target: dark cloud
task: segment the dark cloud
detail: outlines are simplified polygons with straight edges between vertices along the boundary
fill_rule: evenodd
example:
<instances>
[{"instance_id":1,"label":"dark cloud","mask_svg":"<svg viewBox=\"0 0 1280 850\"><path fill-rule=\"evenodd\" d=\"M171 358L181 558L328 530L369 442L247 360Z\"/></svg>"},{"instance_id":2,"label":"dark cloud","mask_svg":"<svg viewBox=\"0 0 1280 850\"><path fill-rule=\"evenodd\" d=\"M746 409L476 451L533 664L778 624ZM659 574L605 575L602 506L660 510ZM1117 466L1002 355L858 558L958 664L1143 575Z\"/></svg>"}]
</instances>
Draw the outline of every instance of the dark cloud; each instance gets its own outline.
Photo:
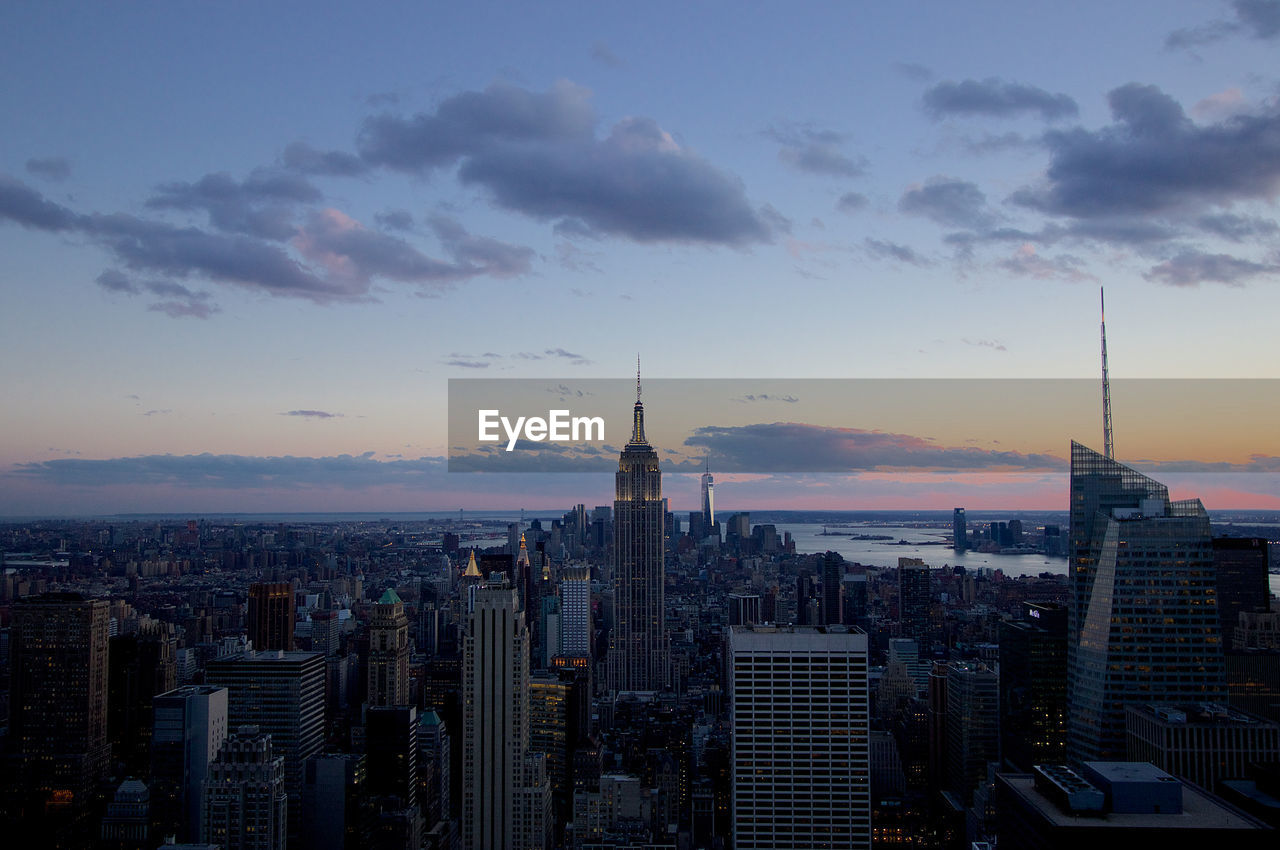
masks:
<instances>
[{"instance_id":1,"label":"dark cloud","mask_svg":"<svg viewBox=\"0 0 1280 850\"><path fill-rule=\"evenodd\" d=\"M1054 456L942 446L916 436L805 424L780 422L732 427L710 426L697 429L683 444L710 455L716 468L728 472L843 472L866 471L1000 471L1063 470L1066 462Z\"/></svg>"},{"instance_id":2,"label":"dark cloud","mask_svg":"<svg viewBox=\"0 0 1280 850\"><path fill-rule=\"evenodd\" d=\"M944 81L927 90L923 96L924 107L935 119L951 115L977 115L1006 117L1027 113L1037 113L1044 119L1050 121L1077 116L1078 108L1074 100L1066 94L1054 94L1033 86L1003 81L997 78L989 78L982 80Z\"/></svg>"},{"instance_id":3,"label":"dark cloud","mask_svg":"<svg viewBox=\"0 0 1280 850\"><path fill-rule=\"evenodd\" d=\"M1273 238L1280 232L1280 226L1274 220L1226 213L1200 216L1196 224L1205 232L1239 243L1251 240Z\"/></svg>"},{"instance_id":4,"label":"dark cloud","mask_svg":"<svg viewBox=\"0 0 1280 850\"><path fill-rule=\"evenodd\" d=\"M916 63L900 62L893 65L894 70L906 78L919 82L925 82L931 80L934 76L934 72L926 66Z\"/></svg>"},{"instance_id":5,"label":"dark cloud","mask_svg":"<svg viewBox=\"0 0 1280 850\"><path fill-rule=\"evenodd\" d=\"M79 218L69 210L44 198L42 194L9 175L0 174L0 219L7 219L26 228L50 231L62 231L76 228Z\"/></svg>"},{"instance_id":6,"label":"dark cloud","mask_svg":"<svg viewBox=\"0 0 1280 850\"><path fill-rule=\"evenodd\" d=\"M1175 30L1166 37L1165 44L1170 49L1187 49L1206 45L1240 33L1259 40L1271 40L1280 36L1280 0L1235 0L1232 4L1233 19L1216 19L1197 26Z\"/></svg>"},{"instance_id":7,"label":"dark cloud","mask_svg":"<svg viewBox=\"0 0 1280 850\"><path fill-rule=\"evenodd\" d=\"M769 239L769 225L748 205L741 183L680 146L651 119L635 116L616 123L605 138L595 137L596 117L586 89L562 82L545 93L530 92L508 84L497 84L481 92L466 92L447 99L434 112L403 118L387 114L368 119L359 138L360 155L369 163L420 175L438 168L458 165L461 182L482 187L504 208L544 220L574 219L592 232L620 236L642 242L662 241L743 244Z\"/></svg>"},{"instance_id":8,"label":"dark cloud","mask_svg":"<svg viewBox=\"0 0 1280 850\"><path fill-rule=\"evenodd\" d=\"M986 197L976 184L953 178L939 176L930 179L922 186L912 187L904 193L899 202L899 210L906 213L924 216L940 224L966 228L982 229L991 224L994 218L986 206Z\"/></svg>"},{"instance_id":9,"label":"dark cloud","mask_svg":"<svg viewBox=\"0 0 1280 850\"><path fill-rule=\"evenodd\" d=\"M979 231L967 231L948 234L943 241L964 249L982 243L1029 243L1041 246L1050 246L1060 243L1100 243L1138 247L1155 246L1181 235L1181 231L1168 225L1137 218L1114 218L1068 222L1064 224L1050 222L1036 232L1010 227L1000 227Z\"/></svg>"},{"instance_id":10,"label":"dark cloud","mask_svg":"<svg viewBox=\"0 0 1280 850\"><path fill-rule=\"evenodd\" d=\"M314 204L322 198L321 193L302 176L291 173L257 169L241 182L225 173L208 174L194 183L176 182L160 186L157 194L147 201L147 206L154 209L200 210L206 213L212 226L221 231L249 235L269 240L282 241L294 237L293 210L298 204Z\"/></svg>"},{"instance_id":11,"label":"dark cloud","mask_svg":"<svg viewBox=\"0 0 1280 850\"><path fill-rule=\"evenodd\" d=\"M1203 282L1211 282L1239 286L1251 278L1280 276L1280 265L1258 263L1222 254L1211 254L1193 250L1186 250L1171 259L1157 265L1144 275L1149 280L1174 286L1195 286Z\"/></svg>"},{"instance_id":12,"label":"dark cloud","mask_svg":"<svg viewBox=\"0 0 1280 850\"><path fill-rule=\"evenodd\" d=\"M1076 130L1046 133L1044 139L1051 158L1044 185L1017 191L1011 198L1015 203L1047 213L1082 218L1184 213L1249 199L1272 198L1280 188L1280 109L1273 107L1261 114L1233 116L1213 125L1199 126L1189 120L1178 103L1157 88L1133 83L1113 90L1108 97L1115 123L1098 131Z\"/></svg>"},{"instance_id":13,"label":"dark cloud","mask_svg":"<svg viewBox=\"0 0 1280 850\"><path fill-rule=\"evenodd\" d=\"M929 266L932 262L909 246L889 241L880 240L868 237L863 242L864 247L871 256L880 259L890 259L918 266Z\"/></svg>"},{"instance_id":14,"label":"dark cloud","mask_svg":"<svg viewBox=\"0 0 1280 850\"><path fill-rule=\"evenodd\" d=\"M280 415L285 416L313 419L324 419L343 418L344 414L312 409L299 409L280 413Z\"/></svg>"},{"instance_id":15,"label":"dark cloud","mask_svg":"<svg viewBox=\"0 0 1280 850\"><path fill-rule=\"evenodd\" d=\"M318 150L303 142L294 142L287 146L282 155L283 166L289 170L309 175L348 177L360 176L368 171L368 164L355 154L339 151L326 151Z\"/></svg>"},{"instance_id":16,"label":"dark cloud","mask_svg":"<svg viewBox=\"0 0 1280 850\"><path fill-rule=\"evenodd\" d=\"M380 227L390 230L407 231L412 230L414 222L412 214L405 210L396 209L374 214L374 220Z\"/></svg>"},{"instance_id":17,"label":"dark cloud","mask_svg":"<svg viewBox=\"0 0 1280 850\"><path fill-rule=\"evenodd\" d=\"M438 458L395 461L378 461L368 452L358 456L344 455L328 457L258 457L234 455L155 455L97 460L68 458L18 464L10 474L21 478L66 486L165 485L189 488L231 489L254 488L286 489L331 488L350 489L389 484L411 485L422 482L426 477L443 471L444 461Z\"/></svg>"},{"instance_id":18,"label":"dark cloud","mask_svg":"<svg viewBox=\"0 0 1280 850\"><path fill-rule=\"evenodd\" d=\"M26 161L25 168L28 173L51 180L58 181L64 180L71 175L71 165L68 159L61 157L48 157L44 158L31 158Z\"/></svg>"},{"instance_id":19,"label":"dark cloud","mask_svg":"<svg viewBox=\"0 0 1280 850\"><path fill-rule=\"evenodd\" d=\"M443 247L452 258L469 270L469 274L484 274L496 277L508 277L528 273L534 254L530 248L508 244L488 237L475 236L467 232L457 221L438 215L430 218L429 224Z\"/></svg>"},{"instance_id":20,"label":"dark cloud","mask_svg":"<svg viewBox=\"0 0 1280 850\"><path fill-rule=\"evenodd\" d=\"M163 299L148 306L148 310L163 313L173 318L194 318L207 319L221 310L213 303L209 292L195 291L175 282L150 280L135 281L118 270L110 269L100 274L96 280L98 285L110 291L136 295L146 291Z\"/></svg>"},{"instance_id":21,"label":"dark cloud","mask_svg":"<svg viewBox=\"0 0 1280 850\"><path fill-rule=\"evenodd\" d=\"M838 200L835 207L840 211L847 213L852 213L868 207L869 201L866 196L856 192L849 192L842 195Z\"/></svg>"},{"instance_id":22,"label":"dark cloud","mask_svg":"<svg viewBox=\"0 0 1280 850\"><path fill-rule=\"evenodd\" d=\"M771 128L764 133L782 145L779 155L780 159L800 171L822 176L853 177L865 174L867 163L864 157L852 158L840 150L847 137L834 131L817 129L807 126L784 126Z\"/></svg>"},{"instance_id":23,"label":"dark cloud","mask_svg":"<svg viewBox=\"0 0 1280 850\"><path fill-rule=\"evenodd\" d=\"M433 113L420 113L408 119L389 114L371 117L365 122L358 143L361 156L369 163L411 173L422 173L455 163L464 156L475 155L496 144L509 143L587 141L591 140L596 119L587 89L562 81L546 93L536 93L505 83L494 84L481 92L465 92L444 100Z\"/></svg>"},{"instance_id":24,"label":"dark cloud","mask_svg":"<svg viewBox=\"0 0 1280 850\"><path fill-rule=\"evenodd\" d=\"M593 43L591 50L591 58L597 62L608 67L615 68L623 67L624 63L607 44L601 41L597 41Z\"/></svg>"}]
</instances>

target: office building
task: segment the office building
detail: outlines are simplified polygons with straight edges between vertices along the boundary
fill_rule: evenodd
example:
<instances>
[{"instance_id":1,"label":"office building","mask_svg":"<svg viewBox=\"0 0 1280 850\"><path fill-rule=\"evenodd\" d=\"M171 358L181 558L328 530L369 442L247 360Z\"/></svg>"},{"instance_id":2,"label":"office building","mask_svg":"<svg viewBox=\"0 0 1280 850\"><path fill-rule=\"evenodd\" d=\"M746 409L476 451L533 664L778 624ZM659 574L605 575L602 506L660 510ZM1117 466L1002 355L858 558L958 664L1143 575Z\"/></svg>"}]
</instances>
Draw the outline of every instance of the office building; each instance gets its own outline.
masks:
<instances>
[{"instance_id":1,"label":"office building","mask_svg":"<svg viewBox=\"0 0 1280 850\"><path fill-rule=\"evenodd\" d=\"M728 604L729 625L754 625L762 623L761 612L761 596L754 594L734 593L729 595Z\"/></svg>"},{"instance_id":2,"label":"office building","mask_svg":"<svg viewBox=\"0 0 1280 850\"><path fill-rule=\"evenodd\" d=\"M1214 568L1217 585L1217 597L1224 647L1227 651L1234 649L1234 633L1239 623L1241 613L1267 612L1270 604L1270 591L1268 579L1269 561L1269 547L1266 538L1233 538L1219 537L1212 540Z\"/></svg>"},{"instance_id":3,"label":"office building","mask_svg":"<svg viewBox=\"0 0 1280 850\"><path fill-rule=\"evenodd\" d=\"M1198 499L1170 502L1167 487L1074 441L1071 447L1071 605L1068 616L1068 756L1077 761L1112 760L1125 757L1125 704L1221 702L1227 697L1208 514Z\"/></svg>"},{"instance_id":4,"label":"office building","mask_svg":"<svg viewBox=\"0 0 1280 850\"><path fill-rule=\"evenodd\" d=\"M824 554L822 562L822 593L820 607L821 625L837 625L841 623L843 615L841 595L843 590L841 582L845 572L845 563L843 557L835 552L829 551Z\"/></svg>"},{"instance_id":5,"label":"office building","mask_svg":"<svg viewBox=\"0 0 1280 850\"><path fill-rule=\"evenodd\" d=\"M866 634L841 627L815 628L731 627L730 632L730 677L732 732L733 846L739 850L834 847L869 848L871 843L869 737Z\"/></svg>"},{"instance_id":6,"label":"office building","mask_svg":"<svg viewBox=\"0 0 1280 850\"><path fill-rule=\"evenodd\" d=\"M161 836L173 835L182 841L197 841L201 833L201 803L202 785L228 734L228 692L226 688L207 685L188 685L157 695L153 700L153 730L151 738L151 800L154 834Z\"/></svg>"},{"instance_id":7,"label":"office building","mask_svg":"<svg viewBox=\"0 0 1280 850\"><path fill-rule=\"evenodd\" d=\"M368 706L365 716L365 745L367 761L367 790L374 813L372 825L374 846L388 850L419 850L422 838L422 818L418 803L418 736L419 732L417 708L411 706Z\"/></svg>"},{"instance_id":8,"label":"office building","mask_svg":"<svg viewBox=\"0 0 1280 850\"><path fill-rule=\"evenodd\" d=\"M229 722L232 728L252 724L271 736L273 753L283 757L285 790L288 795L291 837L296 837L301 824L300 805L305 760L319 752L324 744L325 660L321 653L276 651L260 652L249 651L210 661L206 669L206 683L228 689Z\"/></svg>"},{"instance_id":9,"label":"office building","mask_svg":"<svg viewBox=\"0 0 1280 850\"><path fill-rule=\"evenodd\" d=\"M462 822L463 843L465 850L509 850L546 846L550 827L550 791L545 774L544 759L529 757L529 638L517 592L501 573L494 573L477 589L464 640L463 679L463 799Z\"/></svg>"},{"instance_id":10,"label":"office building","mask_svg":"<svg viewBox=\"0 0 1280 850\"><path fill-rule=\"evenodd\" d=\"M404 604L393 589L388 588L375 605L369 632L369 651L367 689L367 703L372 706L395 706L409 704L409 622L404 610Z\"/></svg>"},{"instance_id":11,"label":"office building","mask_svg":"<svg viewBox=\"0 0 1280 850\"><path fill-rule=\"evenodd\" d=\"M305 764L302 808L303 827L301 833L304 846L309 850L362 850L372 845L369 823L370 818L366 810L367 788L366 756L362 754L329 753L310 757Z\"/></svg>"},{"instance_id":12,"label":"office building","mask_svg":"<svg viewBox=\"0 0 1280 850\"><path fill-rule=\"evenodd\" d=\"M980 663L951 662L947 665L946 704L946 788L967 806L974 790L987 777L987 764L998 761L999 729L999 713L998 680L995 671Z\"/></svg>"},{"instance_id":13,"label":"office building","mask_svg":"<svg viewBox=\"0 0 1280 850\"><path fill-rule=\"evenodd\" d=\"M1003 762L1027 772L1036 764L1058 764L1066 761L1067 700L1067 609L1057 604L1024 603L1021 619L1001 621L999 629L1000 749Z\"/></svg>"},{"instance_id":14,"label":"office building","mask_svg":"<svg viewBox=\"0 0 1280 850\"><path fill-rule=\"evenodd\" d=\"M715 527L714 494L714 477L707 468L701 476L701 504L702 528L709 531Z\"/></svg>"},{"instance_id":15,"label":"office building","mask_svg":"<svg viewBox=\"0 0 1280 850\"><path fill-rule=\"evenodd\" d=\"M637 399L634 406L632 437L620 454L614 509L614 601L615 613L608 660L608 686L613 691L659 691L666 687L669 677L668 645L665 633L663 507L659 458L645 437L643 408L637 374Z\"/></svg>"},{"instance_id":16,"label":"office building","mask_svg":"<svg viewBox=\"0 0 1280 850\"><path fill-rule=\"evenodd\" d=\"M1221 704L1204 703L1189 705L1129 705L1126 710L1127 758L1132 761L1149 762L1171 774L1211 791L1217 792L1222 780L1245 779L1251 764L1280 762L1280 724L1238 711Z\"/></svg>"},{"instance_id":17,"label":"office building","mask_svg":"<svg viewBox=\"0 0 1280 850\"><path fill-rule=\"evenodd\" d=\"M218 756L210 766L203 793L202 841L218 845L225 850L283 850L287 845L288 823L284 758L275 753L271 736L252 725L246 725L227 738Z\"/></svg>"},{"instance_id":18,"label":"office building","mask_svg":"<svg viewBox=\"0 0 1280 850\"><path fill-rule=\"evenodd\" d=\"M571 657L590 657L593 632L591 614L591 584L589 567L577 566L563 570L560 583L560 630L559 655Z\"/></svg>"},{"instance_id":19,"label":"office building","mask_svg":"<svg viewBox=\"0 0 1280 850\"><path fill-rule=\"evenodd\" d=\"M288 582L252 583L249 588L247 622L248 635L252 648L259 651L270 650L292 650L295 626L295 611L292 585Z\"/></svg>"},{"instance_id":20,"label":"office building","mask_svg":"<svg viewBox=\"0 0 1280 850\"><path fill-rule=\"evenodd\" d=\"M953 509L953 549L958 554L963 554L967 549L967 525L965 508L958 507Z\"/></svg>"},{"instance_id":21,"label":"office building","mask_svg":"<svg viewBox=\"0 0 1280 850\"><path fill-rule=\"evenodd\" d=\"M900 633L902 637L915 640L922 649L930 647L930 616L932 601L930 567L921 560L914 558L900 558L897 568Z\"/></svg>"},{"instance_id":22,"label":"office building","mask_svg":"<svg viewBox=\"0 0 1280 850\"><path fill-rule=\"evenodd\" d=\"M1130 850L1139 845L1171 850L1203 850L1207 847L1224 846L1237 850L1259 850L1276 846L1275 829L1201 789L1185 783L1149 764L1126 762L1086 762L1079 773L1062 766L1043 766L1028 774L997 773L996 778L996 809L1000 830L999 850Z\"/></svg>"},{"instance_id":23,"label":"office building","mask_svg":"<svg viewBox=\"0 0 1280 850\"><path fill-rule=\"evenodd\" d=\"M76 833L107 771L110 752L107 731L108 673L108 602L68 593L49 593L20 600L13 606L10 633L10 738L23 772L16 785L31 799L33 809L49 817L59 836Z\"/></svg>"}]
</instances>

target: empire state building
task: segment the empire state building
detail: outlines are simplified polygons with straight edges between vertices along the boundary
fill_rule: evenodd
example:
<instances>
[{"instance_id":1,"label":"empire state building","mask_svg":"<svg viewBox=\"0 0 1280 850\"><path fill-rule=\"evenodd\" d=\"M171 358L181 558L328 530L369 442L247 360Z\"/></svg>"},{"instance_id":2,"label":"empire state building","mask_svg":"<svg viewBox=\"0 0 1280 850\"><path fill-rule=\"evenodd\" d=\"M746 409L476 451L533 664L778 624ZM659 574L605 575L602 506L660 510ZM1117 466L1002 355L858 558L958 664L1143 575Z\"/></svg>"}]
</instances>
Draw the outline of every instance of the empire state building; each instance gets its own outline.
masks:
<instances>
[{"instance_id":1,"label":"empire state building","mask_svg":"<svg viewBox=\"0 0 1280 850\"><path fill-rule=\"evenodd\" d=\"M664 516L658 455L645 438L644 412L640 397L640 377L637 369L637 398L634 408L632 437L620 454L614 508L614 554L615 625L612 634L608 662L608 684L612 691L660 691L666 686L668 679L668 657L664 618Z\"/></svg>"}]
</instances>

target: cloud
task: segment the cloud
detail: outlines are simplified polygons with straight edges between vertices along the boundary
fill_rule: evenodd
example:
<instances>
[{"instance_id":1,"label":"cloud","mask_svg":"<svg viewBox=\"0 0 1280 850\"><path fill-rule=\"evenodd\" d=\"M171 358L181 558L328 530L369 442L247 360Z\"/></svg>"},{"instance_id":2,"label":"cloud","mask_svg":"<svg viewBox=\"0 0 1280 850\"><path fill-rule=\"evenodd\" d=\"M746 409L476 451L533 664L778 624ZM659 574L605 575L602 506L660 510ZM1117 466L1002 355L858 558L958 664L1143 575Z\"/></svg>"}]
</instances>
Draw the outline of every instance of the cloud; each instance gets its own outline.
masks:
<instances>
[{"instance_id":1,"label":"cloud","mask_svg":"<svg viewBox=\"0 0 1280 850\"><path fill-rule=\"evenodd\" d=\"M838 428L797 423L774 422L740 426L709 426L696 429L683 445L710 454L714 466L726 472L837 472L902 470L907 471L955 470L960 471L1061 471L1066 465L1063 460L1049 455L985 450L969 447L945 447L915 436L847 428Z\"/></svg>"},{"instance_id":2,"label":"cloud","mask_svg":"<svg viewBox=\"0 0 1280 850\"><path fill-rule=\"evenodd\" d=\"M618 121L602 139L595 135L596 118L588 90L563 81L544 93L534 93L509 84L496 84L480 92L465 92L444 100L435 111L405 118L385 113L367 120L358 141L361 156L371 164L414 174L427 174L440 168L457 166L460 181L485 189L499 206L541 220L575 219L591 231L648 243L662 241L741 245L769 239L769 225L747 202L742 183L678 144L650 118L630 117Z\"/></svg>"},{"instance_id":3,"label":"cloud","mask_svg":"<svg viewBox=\"0 0 1280 850\"><path fill-rule=\"evenodd\" d=\"M285 172L257 169L241 182L226 173L207 174L195 183L175 182L163 185L145 204L152 209L198 210L205 212L212 227L225 232L249 235L269 240L282 241L291 238L296 232L293 222L294 206L318 202L322 196L318 189L301 176Z\"/></svg>"},{"instance_id":4,"label":"cloud","mask_svg":"<svg viewBox=\"0 0 1280 850\"><path fill-rule=\"evenodd\" d=\"M1274 198L1280 187L1280 109L1273 105L1258 114L1234 116L1204 127L1191 122L1176 101L1155 86L1131 83L1111 91L1108 97L1115 123L1098 131L1076 130L1047 132L1043 138L1051 157L1044 184L1015 191L1012 202L1050 214L1084 218L1194 213L1239 201Z\"/></svg>"},{"instance_id":5,"label":"cloud","mask_svg":"<svg viewBox=\"0 0 1280 850\"><path fill-rule=\"evenodd\" d=\"M473 274L480 273L499 278L521 275L529 271L534 253L530 248L508 244L492 238L476 236L469 233L456 221L440 215L429 218L429 224L440 242L450 256Z\"/></svg>"},{"instance_id":6,"label":"cloud","mask_svg":"<svg viewBox=\"0 0 1280 850\"><path fill-rule=\"evenodd\" d=\"M1242 285L1246 280L1260 276L1273 277L1280 275L1280 264L1262 264L1222 254L1211 254L1193 250L1186 250L1169 260L1155 266L1143 276L1149 280L1178 287L1195 286L1203 282L1213 282L1236 286Z\"/></svg>"},{"instance_id":7,"label":"cloud","mask_svg":"<svg viewBox=\"0 0 1280 850\"><path fill-rule=\"evenodd\" d=\"M1205 232L1237 243L1254 240L1272 238L1280 232L1280 226L1274 220L1226 213L1202 215L1197 221L1197 225Z\"/></svg>"},{"instance_id":8,"label":"cloud","mask_svg":"<svg viewBox=\"0 0 1280 850\"><path fill-rule=\"evenodd\" d=\"M166 415L172 413L172 409L152 409L138 415L149 417L160 415Z\"/></svg>"},{"instance_id":9,"label":"cloud","mask_svg":"<svg viewBox=\"0 0 1280 850\"><path fill-rule=\"evenodd\" d=\"M386 230L411 231L414 223L412 214L405 210L396 209L374 214L374 222Z\"/></svg>"},{"instance_id":10,"label":"cloud","mask_svg":"<svg viewBox=\"0 0 1280 850\"><path fill-rule=\"evenodd\" d=\"M334 487L348 489L388 484L412 485L443 469L442 458L422 458L417 460L377 461L372 452L324 457L214 455L209 453L194 455L153 455L108 459L63 458L18 464L9 475L58 485L95 487L121 485L171 485L186 488L236 489L249 488L293 489Z\"/></svg>"},{"instance_id":11,"label":"cloud","mask_svg":"<svg viewBox=\"0 0 1280 850\"><path fill-rule=\"evenodd\" d=\"M917 266L927 266L932 264L930 260L919 253L909 246L889 241L880 240L868 237L863 242L864 247L870 256L880 259L891 259Z\"/></svg>"},{"instance_id":12,"label":"cloud","mask_svg":"<svg viewBox=\"0 0 1280 850\"><path fill-rule=\"evenodd\" d=\"M64 180L71 175L71 163L64 157L47 157L45 158L31 158L26 161L25 168L28 173L51 180L58 181Z\"/></svg>"},{"instance_id":13,"label":"cloud","mask_svg":"<svg viewBox=\"0 0 1280 850\"><path fill-rule=\"evenodd\" d=\"M984 228L991 224L995 217L986 209L986 197L976 184L954 178L938 176L929 179L925 184L911 187L902 196L898 205L900 211L910 214L920 215L941 224L967 228Z\"/></svg>"},{"instance_id":14,"label":"cloud","mask_svg":"<svg viewBox=\"0 0 1280 850\"><path fill-rule=\"evenodd\" d=\"M894 70L905 78L919 82L924 82L930 80L934 77L934 72L928 67L918 63L898 62L893 65Z\"/></svg>"},{"instance_id":15,"label":"cloud","mask_svg":"<svg viewBox=\"0 0 1280 850\"><path fill-rule=\"evenodd\" d=\"M465 360L456 358L453 358L442 361L445 365L471 369L485 369L490 367L491 363L486 361L476 360Z\"/></svg>"},{"instance_id":16,"label":"cloud","mask_svg":"<svg viewBox=\"0 0 1280 850\"><path fill-rule=\"evenodd\" d=\"M312 409L299 409L280 413L279 415L285 416L306 418L313 419L324 419L343 418L344 414Z\"/></svg>"},{"instance_id":17,"label":"cloud","mask_svg":"<svg viewBox=\"0 0 1280 850\"><path fill-rule=\"evenodd\" d=\"M840 211L847 213L853 213L868 207L869 201L866 196L856 192L847 192L840 197L836 204L836 208Z\"/></svg>"},{"instance_id":18,"label":"cloud","mask_svg":"<svg viewBox=\"0 0 1280 850\"><path fill-rule=\"evenodd\" d=\"M624 63L604 41L595 41L592 46L590 55L593 60L608 67L615 68L623 67Z\"/></svg>"},{"instance_id":19,"label":"cloud","mask_svg":"<svg viewBox=\"0 0 1280 850\"><path fill-rule=\"evenodd\" d=\"M924 108L935 120L951 115L978 115L1000 117L1009 117L1027 113L1038 113L1041 118L1050 121L1074 117L1078 114L1078 107L1074 100L1066 94L1055 94L1033 86L1003 81L993 77L982 80L942 81L926 91L923 97Z\"/></svg>"},{"instance_id":20,"label":"cloud","mask_svg":"<svg viewBox=\"0 0 1280 850\"><path fill-rule=\"evenodd\" d=\"M355 154L339 151L324 151L318 150L303 142L295 142L288 145L283 152L281 160L284 168L306 175L347 177L360 176L369 170L368 164Z\"/></svg>"},{"instance_id":21,"label":"cloud","mask_svg":"<svg viewBox=\"0 0 1280 850\"><path fill-rule=\"evenodd\" d=\"M69 210L44 198L42 194L9 175L0 174L0 219L7 219L26 228L58 232L75 228L78 223L77 216Z\"/></svg>"},{"instance_id":22,"label":"cloud","mask_svg":"<svg viewBox=\"0 0 1280 850\"><path fill-rule=\"evenodd\" d=\"M792 404L796 403L800 400L794 396L789 394L785 395L767 394L749 394L729 399L733 402L744 403L771 402L780 402Z\"/></svg>"},{"instance_id":23,"label":"cloud","mask_svg":"<svg viewBox=\"0 0 1280 850\"><path fill-rule=\"evenodd\" d=\"M1216 19L1197 26L1175 30L1166 37L1165 46L1172 49L1186 49L1210 44L1237 34L1243 34L1258 40L1271 40L1280 36L1280 0L1236 0L1231 4L1234 19Z\"/></svg>"},{"instance_id":24,"label":"cloud","mask_svg":"<svg viewBox=\"0 0 1280 850\"><path fill-rule=\"evenodd\" d=\"M1062 255L1055 257L1046 257L1038 253L1032 245L1024 244L1012 255L996 262L996 266L1016 277L1044 280L1059 279L1071 281L1096 280L1093 275L1081 270L1082 262L1077 258L1067 255Z\"/></svg>"},{"instance_id":25,"label":"cloud","mask_svg":"<svg viewBox=\"0 0 1280 850\"><path fill-rule=\"evenodd\" d=\"M195 291L174 282L150 280L137 281L117 270L109 269L100 274L96 280L96 284L109 291L135 295L146 292L163 297L161 301L149 304L148 311L164 313L173 318L194 318L207 319L221 310L212 302L209 292Z\"/></svg>"},{"instance_id":26,"label":"cloud","mask_svg":"<svg viewBox=\"0 0 1280 850\"><path fill-rule=\"evenodd\" d=\"M867 163L864 157L852 158L843 153L840 148L847 136L830 130L821 130L802 125L789 125L769 129L764 134L783 145L778 155L780 159L800 171L821 176L854 177L865 174Z\"/></svg>"},{"instance_id":27,"label":"cloud","mask_svg":"<svg viewBox=\"0 0 1280 850\"><path fill-rule=\"evenodd\" d=\"M975 339L965 338L961 340L964 344L976 347L980 347L989 348L996 351L1004 352L1008 350L1005 345L995 340Z\"/></svg>"}]
</instances>

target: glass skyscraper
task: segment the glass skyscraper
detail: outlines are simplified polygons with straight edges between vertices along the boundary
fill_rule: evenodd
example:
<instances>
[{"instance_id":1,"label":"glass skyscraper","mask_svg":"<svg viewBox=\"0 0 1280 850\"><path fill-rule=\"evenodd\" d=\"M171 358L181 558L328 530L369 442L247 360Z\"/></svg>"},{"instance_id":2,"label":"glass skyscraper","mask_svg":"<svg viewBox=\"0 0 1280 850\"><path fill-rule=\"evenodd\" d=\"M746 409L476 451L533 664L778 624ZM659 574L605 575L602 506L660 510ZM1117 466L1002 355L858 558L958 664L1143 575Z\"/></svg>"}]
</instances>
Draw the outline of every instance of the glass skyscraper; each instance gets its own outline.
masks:
<instances>
[{"instance_id":1,"label":"glass skyscraper","mask_svg":"<svg viewBox=\"0 0 1280 850\"><path fill-rule=\"evenodd\" d=\"M1170 501L1167 487L1074 441L1071 447L1071 595L1068 648L1068 755L1078 761L1125 759L1125 705L1130 703L1197 702L1225 699L1225 673L1218 614L1209 517L1199 500Z\"/></svg>"}]
</instances>

